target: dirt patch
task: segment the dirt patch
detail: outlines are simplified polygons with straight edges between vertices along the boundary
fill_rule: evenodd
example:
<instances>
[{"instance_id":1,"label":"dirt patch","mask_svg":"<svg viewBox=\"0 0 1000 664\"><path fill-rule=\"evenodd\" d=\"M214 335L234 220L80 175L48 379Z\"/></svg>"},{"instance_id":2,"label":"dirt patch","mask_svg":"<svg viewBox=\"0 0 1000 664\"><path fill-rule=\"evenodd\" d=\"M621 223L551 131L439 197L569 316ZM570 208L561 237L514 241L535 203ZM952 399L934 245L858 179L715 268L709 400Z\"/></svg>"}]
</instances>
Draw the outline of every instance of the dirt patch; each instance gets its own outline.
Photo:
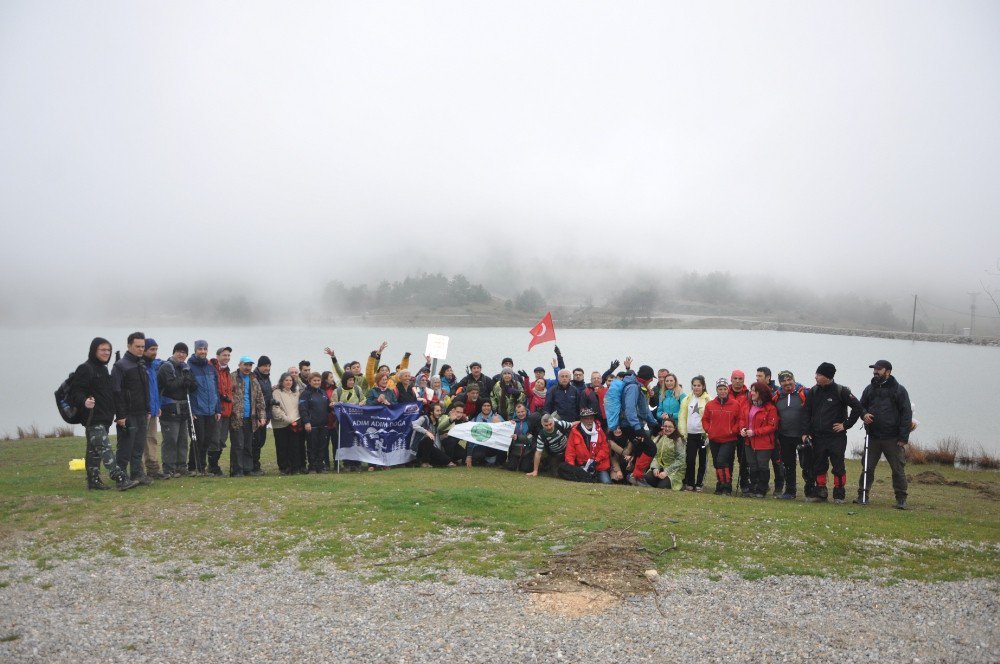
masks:
<instances>
[{"instance_id":1,"label":"dirt patch","mask_svg":"<svg viewBox=\"0 0 1000 664\"><path fill-rule=\"evenodd\" d=\"M655 586L646 573L653 568L651 557L640 545L636 533L629 531L607 530L592 535L587 540L568 551L555 553L548 558L545 566L532 577L521 582L519 588L532 595L532 604L537 610L575 617L600 613L617 604L626 596L655 592Z\"/></svg>"},{"instance_id":2,"label":"dirt patch","mask_svg":"<svg viewBox=\"0 0 1000 664\"><path fill-rule=\"evenodd\" d=\"M992 500L1000 500L1000 488L994 483L954 480L949 480L940 473L935 471L924 471L914 476L907 476L908 481L920 484L933 485L955 486L977 491L982 496Z\"/></svg>"}]
</instances>

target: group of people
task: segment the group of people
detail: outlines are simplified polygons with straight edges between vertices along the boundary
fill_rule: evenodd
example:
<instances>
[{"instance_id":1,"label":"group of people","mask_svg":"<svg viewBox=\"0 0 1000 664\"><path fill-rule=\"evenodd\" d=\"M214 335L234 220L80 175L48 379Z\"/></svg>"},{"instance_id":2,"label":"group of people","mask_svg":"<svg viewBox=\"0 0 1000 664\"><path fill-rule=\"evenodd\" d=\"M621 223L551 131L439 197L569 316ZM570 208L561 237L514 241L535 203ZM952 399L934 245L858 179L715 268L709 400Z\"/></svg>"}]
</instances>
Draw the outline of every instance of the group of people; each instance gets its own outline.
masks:
<instances>
[{"instance_id":1,"label":"group of people","mask_svg":"<svg viewBox=\"0 0 1000 664\"><path fill-rule=\"evenodd\" d=\"M835 366L825 361L816 368L814 386L807 388L788 370L779 371L776 384L768 367L758 367L751 383L740 369L715 381L713 397L704 376L693 376L687 393L674 373L644 365L633 371L631 358L612 362L605 372L568 369L557 345L550 376L544 367L515 371L513 359L503 357L499 373L489 377L479 362L471 362L460 379L448 363L434 370L429 356L417 371L410 370L410 352L393 368L382 362L385 341L365 359L341 364L333 348L325 348L332 369L314 372L308 359L288 368L272 385L270 358L242 355L232 368L232 347L219 347L211 358L206 340L195 341L193 356L185 342L176 342L169 357L161 360L157 341L136 331L127 338L127 349L108 371L113 345L103 337L92 340L88 360L73 373L68 401L85 411L87 487L107 490L99 474L102 462L120 490L184 475L225 475L219 463L228 439L230 477L264 475L260 460L269 427L273 430L278 469L282 475L329 472L337 448L335 404L372 405L419 403L421 415L413 424L418 464L429 467L498 466L536 476L543 472L572 481L614 483L702 492L709 451L716 478L715 494L791 500L797 497L796 465L800 465L805 498L815 502L828 501L828 472L832 470L832 501L845 503L847 431L862 418L867 434L856 503L868 505L874 470L883 454L891 467L897 508L906 509L905 447L913 425L910 399L885 359L872 364L873 378L859 399L846 387L835 383ZM454 426L467 421L513 423L510 446L505 452L450 435ZM112 451L108 429L117 425L117 451ZM361 470L358 462L345 462L348 471Z\"/></svg>"}]
</instances>

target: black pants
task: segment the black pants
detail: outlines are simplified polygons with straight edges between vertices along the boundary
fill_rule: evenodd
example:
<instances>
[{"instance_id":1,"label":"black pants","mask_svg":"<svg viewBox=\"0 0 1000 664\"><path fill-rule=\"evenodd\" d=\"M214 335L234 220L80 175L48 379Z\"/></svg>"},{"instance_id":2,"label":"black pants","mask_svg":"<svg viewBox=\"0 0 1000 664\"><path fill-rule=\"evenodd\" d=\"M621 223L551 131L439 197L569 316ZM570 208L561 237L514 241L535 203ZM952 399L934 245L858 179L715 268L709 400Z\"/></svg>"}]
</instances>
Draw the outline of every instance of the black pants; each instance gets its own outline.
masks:
<instances>
[{"instance_id":1,"label":"black pants","mask_svg":"<svg viewBox=\"0 0 1000 664\"><path fill-rule=\"evenodd\" d=\"M784 486L784 473L782 464L781 451L777 440L776 438L774 447L771 451L770 460L774 473L775 481L774 485L776 494L780 494Z\"/></svg>"},{"instance_id":2,"label":"black pants","mask_svg":"<svg viewBox=\"0 0 1000 664\"><path fill-rule=\"evenodd\" d=\"M313 425L310 432L307 432L308 442L308 449L309 471L316 471L326 468L325 463L324 449L327 445L328 439L326 426L321 426Z\"/></svg>"},{"instance_id":3,"label":"black pants","mask_svg":"<svg viewBox=\"0 0 1000 664\"><path fill-rule=\"evenodd\" d=\"M644 477L645 481L652 487L657 488L670 489L673 487L669 476L665 478L659 478L655 475L653 469L647 471Z\"/></svg>"},{"instance_id":4,"label":"black pants","mask_svg":"<svg viewBox=\"0 0 1000 664\"><path fill-rule=\"evenodd\" d=\"M200 472L207 470L209 466L208 461L208 455L211 450L217 449L218 445L217 441L219 428L213 414L205 416L193 416L193 422L196 439L190 447L188 458L188 470ZM216 456L216 466L218 457Z\"/></svg>"},{"instance_id":5,"label":"black pants","mask_svg":"<svg viewBox=\"0 0 1000 664\"><path fill-rule=\"evenodd\" d=\"M562 479L577 482L592 482L596 481L595 475L584 470L583 467L570 464L564 461L558 465L557 470L558 477Z\"/></svg>"},{"instance_id":6,"label":"black pants","mask_svg":"<svg viewBox=\"0 0 1000 664\"><path fill-rule=\"evenodd\" d=\"M459 443L459 439L449 436L442 441L442 448L452 461L456 463L464 463L467 454L466 449Z\"/></svg>"},{"instance_id":7,"label":"black pants","mask_svg":"<svg viewBox=\"0 0 1000 664\"><path fill-rule=\"evenodd\" d=\"M735 451L738 441L733 441L724 443L710 442L709 446L711 451L717 479L716 489L716 493L731 493L732 489L732 470Z\"/></svg>"},{"instance_id":8,"label":"black pants","mask_svg":"<svg viewBox=\"0 0 1000 664\"><path fill-rule=\"evenodd\" d=\"M448 465L451 461L450 457L442 450L435 445L433 440L425 436L421 436L418 446L418 458L421 463L426 463L436 467L443 467Z\"/></svg>"},{"instance_id":9,"label":"black pants","mask_svg":"<svg viewBox=\"0 0 1000 664\"><path fill-rule=\"evenodd\" d=\"M265 426L260 427L253 434L252 456L253 462L253 470L257 471L261 469L261 465L260 461L262 448L265 446L267 434L267 427L265 423Z\"/></svg>"},{"instance_id":10,"label":"black pants","mask_svg":"<svg viewBox=\"0 0 1000 664\"><path fill-rule=\"evenodd\" d=\"M776 449L779 449L781 463L782 477L782 484L784 493L792 496L796 495L797 488L796 471L796 463L797 447L801 442L801 438L796 436L784 436L779 434L776 438ZM777 489L779 486L779 480L776 474L775 485Z\"/></svg>"},{"instance_id":11,"label":"black pants","mask_svg":"<svg viewBox=\"0 0 1000 664\"><path fill-rule=\"evenodd\" d=\"M277 463L280 472L288 474L295 472L304 467L304 462L301 449L302 445L302 431L294 432L290 426L274 429L274 433Z\"/></svg>"},{"instance_id":12,"label":"black pants","mask_svg":"<svg viewBox=\"0 0 1000 664\"><path fill-rule=\"evenodd\" d=\"M745 492L749 490L751 482L749 464L747 456L747 447L745 439L739 436L735 444L735 460L739 463L738 474L738 485L741 490ZM731 472L735 464L731 460L729 467Z\"/></svg>"},{"instance_id":13,"label":"black pants","mask_svg":"<svg viewBox=\"0 0 1000 664\"><path fill-rule=\"evenodd\" d=\"M769 466L772 455L772 450L755 450L747 444L745 452L751 478L750 489L750 493L756 495L764 495L768 492L769 479Z\"/></svg>"},{"instance_id":14,"label":"black pants","mask_svg":"<svg viewBox=\"0 0 1000 664\"><path fill-rule=\"evenodd\" d=\"M814 475L816 479L816 495L825 499L827 495L827 470L831 467L834 481L834 499L841 499L845 498L846 474L845 458L847 443L847 434L843 434L822 438L814 438L812 447Z\"/></svg>"},{"instance_id":15,"label":"black pants","mask_svg":"<svg viewBox=\"0 0 1000 664\"><path fill-rule=\"evenodd\" d=\"M469 444L470 449L467 454L471 456L474 465L487 465L487 457L496 457L496 465L502 465L506 460L506 453L492 448L481 445Z\"/></svg>"},{"instance_id":16,"label":"black pants","mask_svg":"<svg viewBox=\"0 0 1000 664\"><path fill-rule=\"evenodd\" d=\"M535 447L526 440L513 443L508 453L505 466L508 470L524 472L531 472L533 468L533 460L535 451Z\"/></svg>"},{"instance_id":17,"label":"black pants","mask_svg":"<svg viewBox=\"0 0 1000 664\"><path fill-rule=\"evenodd\" d=\"M707 449L704 445L705 441L704 434L689 433L686 444L686 469L683 483L687 486L699 487L703 486L704 477L706 472L707 456ZM697 475L695 471L697 461Z\"/></svg>"}]
</instances>

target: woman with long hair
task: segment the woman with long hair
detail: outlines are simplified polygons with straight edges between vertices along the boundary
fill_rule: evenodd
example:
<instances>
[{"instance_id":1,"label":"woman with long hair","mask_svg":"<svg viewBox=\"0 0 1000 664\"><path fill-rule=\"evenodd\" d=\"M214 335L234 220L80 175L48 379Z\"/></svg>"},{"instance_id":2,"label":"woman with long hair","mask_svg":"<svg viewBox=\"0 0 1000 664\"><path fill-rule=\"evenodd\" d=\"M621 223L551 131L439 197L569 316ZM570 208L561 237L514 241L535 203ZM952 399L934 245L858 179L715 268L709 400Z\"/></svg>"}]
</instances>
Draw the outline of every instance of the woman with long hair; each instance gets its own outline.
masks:
<instances>
[{"instance_id":1,"label":"woman with long hair","mask_svg":"<svg viewBox=\"0 0 1000 664\"><path fill-rule=\"evenodd\" d=\"M701 492L707 465L707 439L702 423L702 417L709 399L706 389L704 376L698 375L691 379L692 394L684 396L679 406L677 425L678 430L685 442L686 469L681 490Z\"/></svg>"},{"instance_id":2,"label":"woman with long hair","mask_svg":"<svg viewBox=\"0 0 1000 664\"><path fill-rule=\"evenodd\" d=\"M292 375L287 372L282 374L277 384L272 391L272 427L274 432L277 463L280 475L290 475L300 472L305 472L305 462L303 446L303 434L300 421L299 400L296 381Z\"/></svg>"}]
</instances>

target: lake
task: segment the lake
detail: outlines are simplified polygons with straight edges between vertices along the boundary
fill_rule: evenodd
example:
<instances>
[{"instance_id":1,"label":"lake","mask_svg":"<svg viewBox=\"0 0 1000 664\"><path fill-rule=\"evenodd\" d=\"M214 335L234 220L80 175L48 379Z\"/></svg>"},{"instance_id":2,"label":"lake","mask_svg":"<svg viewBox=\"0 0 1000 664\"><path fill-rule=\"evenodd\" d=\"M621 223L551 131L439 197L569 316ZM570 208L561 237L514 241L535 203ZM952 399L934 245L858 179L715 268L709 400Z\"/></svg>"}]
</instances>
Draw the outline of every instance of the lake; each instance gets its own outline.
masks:
<instances>
[{"instance_id":1,"label":"lake","mask_svg":"<svg viewBox=\"0 0 1000 664\"><path fill-rule=\"evenodd\" d=\"M569 368L604 371L612 359L633 356L635 369L641 364L673 370L686 388L694 375L704 374L710 388L718 377L728 377L735 367L744 370L751 379L757 366L769 366L775 374L782 369L792 370L800 382L812 386L817 365L825 360L837 365L836 382L849 386L858 396L871 379L870 363L886 358L894 364L894 375L909 391L920 425L912 440L931 445L939 438L954 435L975 448L981 445L993 453L1000 453L1000 413L993 387L1000 364L1000 349L939 343L769 331L711 330L558 330L559 344ZM414 354L413 367L419 367L429 332L450 336L447 362L461 375L469 361L480 361L489 375L497 374L501 357L512 356L516 369L548 366L553 354L551 342L526 351L530 336L525 328L352 328L293 326L239 327L235 328L203 327L139 328L159 342L161 359L167 357L176 341L185 341L191 348L196 337L208 339L211 352L223 344L234 347L234 359L243 354L271 356L276 374L303 359L311 360L314 369L325 370L330 366L322 348L333 346L340 361L363 360L383 339L389 342L383 361L394 367L407 349ZM61 423L51 395L60 381L85 358L93 336L109 338L116 350L124 350L129 328L49 327L0 329L0 339L8 350L8 386L0 403L0 432L14 433L17 426L38 425L44 432ZM850 432L851 447L864 441L860 426Z\"/></svg>"}]
</instances>

